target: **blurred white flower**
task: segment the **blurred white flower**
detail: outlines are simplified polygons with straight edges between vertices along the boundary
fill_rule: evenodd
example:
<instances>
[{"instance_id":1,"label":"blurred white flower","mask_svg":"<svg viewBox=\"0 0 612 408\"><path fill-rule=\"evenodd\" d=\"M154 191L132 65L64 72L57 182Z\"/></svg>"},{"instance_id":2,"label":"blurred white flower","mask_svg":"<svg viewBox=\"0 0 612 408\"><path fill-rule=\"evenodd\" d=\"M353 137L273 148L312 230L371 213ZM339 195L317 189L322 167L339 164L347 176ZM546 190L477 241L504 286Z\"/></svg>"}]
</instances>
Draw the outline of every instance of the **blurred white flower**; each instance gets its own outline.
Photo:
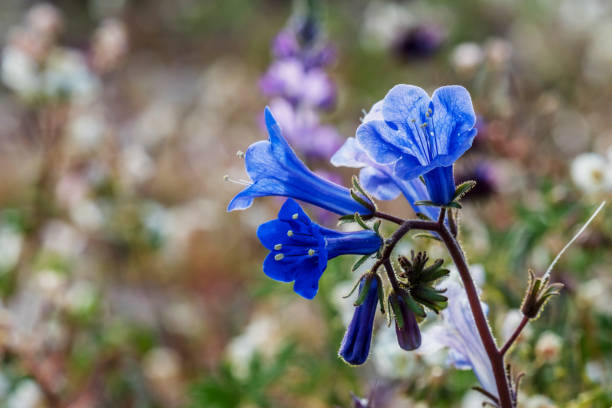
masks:
<instances>
[{"instance_id":1,"label":"blurred white flower","mask_svg":"<svg viewBox=\"0 0 612 408\"><path fill-rule=\"evenodd\" d=\"M580 284L577 290L576 297L579 304L593 309L599 313L609 316L612 316L612 302L607 301L612 295L612 279L606 278L595 278Z\"/></svg>"},{"instance_id":2,"label":"blurred white flower","mask_svg":"<svg viewBox=\"0 0 612 408\"><path fill-rule=\"evenodd\" d=\"M103 21L101 25L95 32L92 47L92 65L100 72L106 72L115 68L127 52L128 48L128 39L125 24L117 19L108 19Z\"/></svg>"},{"instance_id":3,"label":"blurred white flower","mask_svg":"<svg viewBox=\"0 0 612 408\"><path fill-rule=\"evenodd\" d=\"M418 360L416 352L407 352L399 347L396 333L394 327L388 327L384 324L382 324L374 337L374 345L372 353L372 360L379 375L386 378L407 380L413 378L421 372L423 368Z\"/></svg>"},{"instance_id":4,"label":"blurred white flower","mask_svg":"<svg viewBox=\"0 0 612 408\"><path fill-rule=\"evenodd\" d=\"M1 67L1 77L4 84L21 96L25 98L30 98L40 91L42 81L38 71L37 62L27 53L22 49L11 45L7 45L2 52Z\"/></svg>"},{"instance_id":5,"label":"blurred white flower","mask_svg":"<svg viewBox=\"0 0 612 408\"><path fill-rule=\"evenodd\" d=\"M6 408L40 408L43 404L43 395L37 383L30 379L26 379L19 382L16 388L9 396L6 401Z\"/></svg>"},{"instance_id":6,"label":"blurred white flower","mask_svg":"<svg viewBox=\"0 0 612 408\"><path fill-rule=\"evenodd\" d=\"M44 37L51 37L56 35L62 27L62 17L60 12L56 7L49 3L40 3L33 6L26 15L25 20L27 27L36 33L36 35Z\"/></svg>"},{"instance_id":7,"label":"blurred white flower","mask_svg":"<svg viewBox=\"0 0 612 408\"><path fill-rule=\"evenodd\" d=\"M519 404L519 408L556 408L557 406L548 397L541 395L535 395L527 398L524 402Z\"/></svg>"},{"instance_id":8,"label":"blurred white flower","mask_svg":"<svg viewBox=\"0 0 612 408\"><path fill-rule=\"evenodd\" d=\"M85 112L81 112L72 118L68 126L68 133L71 140L80 151L92 151L98 147L103 138L106 129L104 118L89 107Z\"/></svg>"},{"instance_id":9,"label":"blurred white flower","mask_svg":"<svg viewBox=\"0 0 612 408\"><path fill-rule=\"evenodd\" d=\"M21 253L23 242L23 235L13 227L9 225L0 225L0 273L8 270L14 267L18 261Z\"/></svg>"},{"instance_id":10,"label":"blurred white flower","mask_svg":"<svg viewBox=\"0 0 612 408\"><path fill-rule=\"evenodd\" d=\"M199 335L205 328L206 315L202 310L202 306L198 307L188 300L181 300L179 301L170 302L162 311L162 318L165 326L169 331L189 337Z\"/></svg>"},{"instance_id":11,"label":"blurred white flower","mask_svg":"<svg viewBox=\"0 0 612 408\"><path fill-rule=\"evenodd\" d=\"M510 309L505 315L502 322L501 327L501 333L504 341L510 338L510 337L523 319L523 313L518 309ZM522 331L515 341L515 343L518 343L529 338L533 332L531 328L528 324Z\"/></svg>"},{"instance_id":12,"label":"blurred white flower","mask_svg":"<svg viewBox=\"0 0 612 408\"><path fill-rule=\"evenodd\" d=\"M101 209L94 201L87 199L83 199L70 206L70 216L77 226L87 231L94 231L99 229L104 224L104 216Z\"/></svg>"},{"instance_id":13,"label":"blurred white flower","mask_svg":"<svg viewBox=\"0 0 612 408\"><path fill-rule=\"evenodd\" d=\"M181 360L179 354L173 349L166 347L158 347L149 351L144 357L142 365L145 376L152 385L156 393L162 397L165 401L165 406L177 406L183 392L181 385Z\"/></svg>"},{"instance_id":14,"label":"blurred white flower","mask_svg":"<svg viewBox=\"0 0 612 408\"><path fill-rule=\"evenodd\" d=\"M560 337L553 332L549 331L544 331L540 336L535 346L535 354L537 359L544 362L554 362L558 359L562 345L562 341Z\"/></svg>"},{"instance_id":15,"label":"blurred white flower","mask_svg":"<svg viewBox=\"0 0 612 408\"><path fill-rule=\"evenodd\" d=\"M80 313L87 312L94 304L96 302L98 293L95 287L90 281L80 280L73 283L66 293L64 301L64 305L71 313Z\"/></svg>"},{"instance_id":16,"label":"blurred white flower","mask_svg":"<svg viewBox=\"0 0 612 408\"><path fill-rule=\"evenodd\" d=\"M479 44L471 42L466 42L456 46L451 55L451 64L455 69L458 72L466 75L474 73L484 60L485 55L482 48Z\"/></svg>"},{"instance_id":17,"label":"blurred white flower","mask_svg":"<svg viewBox=\"0 0 612 408\"><path fill-rule=\"evenodd\" d=\"M131 144L122 150L121 157L121 161L122 171L121 176L128 185L138 184L144 182L152 176L155 169L154 161L142 146L137 144Z\"/></svg>"},{"instance_id":18,"label":"blurred white flower","mask_svg":"<svg viewBox=\"0 0 612 408\"><path fill-rule=\"evenodd\" d=\"M100 85L98 78L92 74L83 55L76 51L65 48L57 48L51 54L47 60L45 69L43 73L44 81L44 90L46 94L52 97L72 97L82 101L91 99L99 91Z\"/></svg>"},{"instance_id":19,"label":"blurred white flower","mask_svg":"<svg viewBox=\"0 0 612 408\"><path fill-rule=\"evenodd\" d=\"M586 193L590 194L608 191L612 191L612 163L603 156L596 153L583 153L575 158L571 165L571 175L575 184Z\"/></svg>"},{"instance_id":20,"label":"blurred white flower","mask_svg":"<svg viewBox=\"0 0 612 408\"><path fill-rule=\"evenodd\" d=\"M45 226L43 232L43 248L48 251L54 252L67 258L73 258L80 254L84 249L86 244L86 237L71 225L63 221L57 220L50 220Z\"/></svg>"},{"instance_id":21,"label":"blurred white flower","mask_svg":"<svg viewBox=\"0 0 612 408\"><path fill-rule=\"evenodd\" d=\"M279 345L279 336L280 328L275 318L266 316L257 316L248 324L243 333L231 340L228 345L226 350L226 354L235 375L240 378L247 378L249 367L252 360L256 354L269 357L273 355L277 350Z\"/></svg>"},{"instance_id":22,"label":"blurred white flower","mask_svg":"<svg viewBox=\"0 0 612 408\"><path fill-rule=\"evenodd\" d=\"M387 3L379 2L370 2L364 13L364 17L362 39L365 45L378 48L384 48L390 45L398 33L414 24L415 18L406 5L392 2Z\"/></svg>"}]
</instances>

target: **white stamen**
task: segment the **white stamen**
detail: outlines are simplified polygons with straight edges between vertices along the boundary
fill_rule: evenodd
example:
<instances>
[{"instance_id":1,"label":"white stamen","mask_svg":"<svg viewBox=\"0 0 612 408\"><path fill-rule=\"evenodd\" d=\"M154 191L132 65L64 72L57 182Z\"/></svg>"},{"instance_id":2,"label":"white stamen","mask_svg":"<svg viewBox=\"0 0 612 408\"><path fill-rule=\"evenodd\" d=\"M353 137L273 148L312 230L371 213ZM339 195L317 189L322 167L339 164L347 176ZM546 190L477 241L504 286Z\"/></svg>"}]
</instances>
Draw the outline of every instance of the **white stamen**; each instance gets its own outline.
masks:
<instances>
[{"instance_id":1,"label":"white stamen","mask_svg":"<svg viewBox=\"0 0 612 408\"><path fill-rule=\"evenodd\" d=\"M288 230L287 232L287 236L290 237L292 237L294 233L293 232L292 230Z\"/></svg>"},{"instance_id":2,"label":"white stamen","mask_svg":"<svg viewBox=\"0 0 612 408\"><path fill-rule=\"evenodd\" d=\"M593 220L598 214L602 210L606 203L604 200L591 216L566 245L562 249L557 255L552 262L546 271L543 276L544 279L549 276L553 268L557 262L563 254L573 243L586 229Z\"/></svg>"},{"instance_id":3,"label":"white stamen","mask_svg":"<svg viewBox=\"0 0 612 408\"><path fill-rule=\"evenodd\" d=\"M298 215L299 217L298 213L296 213L292 215L292 219L296 220L297 218L298 220Z\"/></svg>"},{"instance_id":4,"label":"white stamen","mask_svg":"<svg viewBox=\"0 0 612 408\"><path fill-rule=\"evenodd\" d=\"M224 178L223 176L224 181L233 183L241 185L248 186L252 184L251 182L246 180L240 179L235 179L228 175L224 175Z\"/></svg>"},{"instance_id":5,"label":"white stamen","mask_svg":"<svg viewBox=\"0 0 612 408\"><path fill-rule=\"evenodd\" d=\"M277 251L282 249L282 244L279 243L279 244L274 245L274 249L277 250Z\"/></svg>"},{"instance_id":6,"label":"white stamen","mask_svg":"<svg viewBox=\"0 0 612 408\"><path fill-rule=\"evenodd\" d=\"M278 261L282 260L284 258L284 254L280 253L278 255L277 253L274 257L275 260Z\"/></svg>"}]
</instances>

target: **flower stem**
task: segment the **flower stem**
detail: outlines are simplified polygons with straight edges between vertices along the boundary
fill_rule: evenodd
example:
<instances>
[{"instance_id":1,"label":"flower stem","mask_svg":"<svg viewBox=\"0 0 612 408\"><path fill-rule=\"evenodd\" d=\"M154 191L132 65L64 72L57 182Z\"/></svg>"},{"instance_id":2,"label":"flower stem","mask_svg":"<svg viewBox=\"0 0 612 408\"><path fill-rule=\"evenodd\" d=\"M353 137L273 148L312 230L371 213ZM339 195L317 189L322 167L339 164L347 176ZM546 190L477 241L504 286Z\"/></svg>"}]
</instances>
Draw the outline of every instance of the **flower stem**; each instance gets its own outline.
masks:
<instances>
[{"instance_id":1,"label":"flower stem","mask_svg":"<svg viewBox=\"0 0 612 408\"><path fill-rule=\"evenodd\" d=\"M387 220L395 223L399 225L400 225L407 221L405 220L386 213L377 211L372 215L375 217Z\"/></svg>"},{"instance_id":2,"label":"flower stem","mask_svg":"<svg viewBox=\"0 0 612 408\"><path fill-rule=\"evenodd\" d=\"M462 250L458 242L451 234L446 227L443 226L437 231L445 244L456 266L463 283L474 319L478 331L491 364L497 387L499 396L500 408L513 408L513 401L505 370L504 356L498 349L483 311L478 294L470 273Z\"/></svg>"},{"instance_id":3,"label":"flower stem","mask_svg":"<svg viewBox=\"0 0 612 408\"><path fill-rule=\"evenodd\" d=\"M522 331L529 321L529 319L527 316L523 316L522 320L521 321L513 333L500 350L500 354L505 355L505 354L516 340L519 336Z\"/></svg>"}]
</instances>

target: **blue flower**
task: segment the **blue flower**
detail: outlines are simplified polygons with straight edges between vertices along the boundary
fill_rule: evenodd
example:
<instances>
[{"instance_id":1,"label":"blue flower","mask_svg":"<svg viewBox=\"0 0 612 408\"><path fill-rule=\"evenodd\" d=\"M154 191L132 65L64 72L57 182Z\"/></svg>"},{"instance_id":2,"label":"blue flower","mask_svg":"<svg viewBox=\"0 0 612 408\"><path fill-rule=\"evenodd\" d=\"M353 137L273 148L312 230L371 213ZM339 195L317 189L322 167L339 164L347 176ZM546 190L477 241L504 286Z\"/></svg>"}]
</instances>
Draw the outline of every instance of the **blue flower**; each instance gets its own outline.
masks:
<instances>
[{"instance_id":1,"label":"blue flower","mask_svg":"<svg viewBox=\"0 0 612 408\"><path fill-rule=\"evenodd\" d=\"M319 279L326 268L328 259L347 254L369 254L375 252L382 245L382 240L375 232L368 230L356 232L337 232L318 225L311 220L294 200L288 198L279 212L277 219L262 224L257 231L257 235L262 244L271 251L264 261L263 268L264 272L268 277L283 282L290 282L295 281L294 291L307 299L312 299L317 293Z\"/></svg>"},{"instance_id":2,"label":"blue flower","mask_svg":"<svg viewBox=\"0 0 612 408\"><path fill-rule=\"evenodd\" d=\"M381 164L394 165L394 174L401 179L410 180L423 175L432 201L438 204L447 204L452 200L455 190L453 174L453 163L470 147L477 132L475 128L476 118L469 93L462 86L445 86L436 90L431 98L419 87L401 84L392 88L381 102L376 104L366 121L357 129L357 139L375 161Z\"/></svg>"},{"instance_id":3,"label":"blue flower","mask_svg":"<svg viewBox=\"0 0 612 408\"><path fill-rule=\"evenodd\" d=\"M353 214L357 212L363 215L371 215L371 210L352 199L348 189L328 181L316 175L305 166L300 160L283 137L280 129L270 110L266 107L265 114L265 120L269 135L269 140L256 142L249 147L245 155L245 164L246 170L252 182L232 199L226 210L230 211L249 208L255 197L270 196L282 196L295 198L315 205L341 215Z\"/></svg>"},{"instance_id":4,"label":"blue flower","mask_svg":"<svg viewBox=\"0 0 612 408\"><path fill-rule=\"evenodd\" d=\"M379 164L371 158L356 138L352 138L347 139L343 146L332 156L331 163L335 166L343 166L348 167L361 168L359 176L362 187L376 198L380 200L390 200L394 199L401 193L413 208L415 212L423 213L433 219L437 219L439 212L439 208L422 206L416 206L414 202L422 200L427 201L431 199L425 185L418 177L410 180L405 180L397 176L394 171L395 163L387 164Z\"/></svg>"},{"instance_id":5,"label":"blue flower","mask_svg":"<svg viewBox=\"0 0 612 408\"><path fill-rule=\"evenodd\" d=\"M441 312L442 322L431 325L423 334L423 347L421 352L426 353L434 352L444 347L449 347L449 363L460 369L465 370L472 369L483 389L497 398L498 393L494 375L489 359L477 329L465 291L459 283L451 278L447 280L442 285L448 290L445 294L448 298L448 307ZM487 305L482 303L483 309L487 312Z\"/></svg>"},{"instance_id":6,"label":"blue flower","mask_svg":"<svg viewBox=\"0 0 612 408\"><path fill-rule=\"evenodd\" d=\"M356 307L353 317L348 327L340 347L339 355L343 360L352 365L361 365L367 360L369 353L373 329L373 324L378 302L378 279L374 277L363 277L360 283L360 292L364 290L364 286L366 279L371 279L365 299L362 304Z\"/></svg>"}]
</instances>

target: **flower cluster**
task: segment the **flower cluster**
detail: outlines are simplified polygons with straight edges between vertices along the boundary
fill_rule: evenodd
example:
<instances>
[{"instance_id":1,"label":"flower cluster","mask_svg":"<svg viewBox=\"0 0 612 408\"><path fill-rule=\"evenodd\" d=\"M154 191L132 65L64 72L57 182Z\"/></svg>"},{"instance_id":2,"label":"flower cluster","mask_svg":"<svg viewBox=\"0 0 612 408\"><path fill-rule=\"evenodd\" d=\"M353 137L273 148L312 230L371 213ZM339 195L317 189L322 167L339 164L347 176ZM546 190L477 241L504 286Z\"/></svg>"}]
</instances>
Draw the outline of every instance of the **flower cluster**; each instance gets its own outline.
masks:
<instances>
[{"instance_id":1,"label":"flower cluster","mask_svg":"<svg viewBox=\"0 0 612 408\"><path fill-rule=\"evenodd\" d=\"M318 110L332 110L336 101L336 87L324 68L333 62L335 55L334 49L322 40L316 20L310 15L305 16L297 16L275 38L272 45L272 50L275 60L260 80L260 88L267 97L271 98L270 105L283 128L285 136L298 150L309 158L328 159L337 149L341 142L338 134L332 126L320 124Z\"/></svg>"},{"instance_id":2,"label":"flower cluster","mask_svg":"<svg viewBox=\"0 0 612 408\"><path fill-rule=\"evenodd\" d=\"M380 252L383 242L379 234L380 221L371 226L363 221L378 216L374 199L393 199L402 193L411 206L426 219L438 219L443 207L451 206L464 189L456 189L453 174L453 162L470 147L475 134L475 117L469 94L463 87L451 86L438 89L430 99L422 89L414 86L398 85L366 115L354 138L349 138L331 160L335 166L361 167L360 178L351 191L312 173L297 156L285 139L284 134L269 108L265 109L265 121L270 140L257 142L250 146L244 155L246 170L251 180L239 182L247 187L230 201L228 211L248 208L257 196L281 196L288 197L275 220L262 224L257 232L260 241L270 252L263 264L263 272L271 278L283 282L294 282L294 291L307 299L312 299L317 293L319 280L326 268L328 259L347 254L363 254L361 262L376 253L379 267L384 261ZM399 263L403 272L395 273L390 263L386 266L393 287L388 296L389 313L395 321L398 343L404 350L415 350L422 344L418 321L426 316L424 307L438 312L446 306L448 298L432 285L449 273L439 260L428 266L428 256L420 253L410 260L400 256ZM384 285L376 267L358 280L359 294L354 315L341 345L339 355L349 364L362 364L368 358L377 305L384 309ZM343 219L356 222L364 229L356 232L341 232L328 229L313 222L293 199L301 200L340 215ZM434 225L445 228L439 219Z\"/></svg>"}]
</instances>

